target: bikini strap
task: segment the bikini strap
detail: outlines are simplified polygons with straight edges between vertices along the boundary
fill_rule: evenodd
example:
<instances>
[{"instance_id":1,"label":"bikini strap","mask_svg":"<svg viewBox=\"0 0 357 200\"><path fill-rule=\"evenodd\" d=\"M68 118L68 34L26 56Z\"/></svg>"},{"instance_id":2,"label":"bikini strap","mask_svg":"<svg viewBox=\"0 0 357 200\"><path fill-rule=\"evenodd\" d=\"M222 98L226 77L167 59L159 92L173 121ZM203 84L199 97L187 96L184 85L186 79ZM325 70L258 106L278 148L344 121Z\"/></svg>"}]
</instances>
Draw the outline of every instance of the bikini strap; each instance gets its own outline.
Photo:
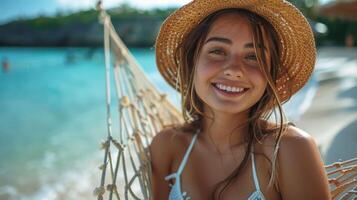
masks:
<instances>
[{"instance_id":1,"label":"bikini strap","mask_svg":"<svg viewBox=\"0 0 357 200\"><path fill-rule=\"evenodd\" d=\"M197 130L193 137L189 146L186 152L185 153L184 157L181 163L177 172L177 175L180 176L187 162L189 155L192 150L194 144L196 140L197 136L199 132L199 130Z\"/></svg>"},{"instance_id":2,"label":"bikini strap","mask_svg":"<svg viewBox=\"0 0 357 200\"><path fill-rule=\"evenodd\" d=\"M253 145L252 148L251 156L252 164L252 170L253 176L255 187L257 191L260 191L259 181L257 175L255 164L255 160L253 151L254 147Z\"/></svg>"}]
</instances>

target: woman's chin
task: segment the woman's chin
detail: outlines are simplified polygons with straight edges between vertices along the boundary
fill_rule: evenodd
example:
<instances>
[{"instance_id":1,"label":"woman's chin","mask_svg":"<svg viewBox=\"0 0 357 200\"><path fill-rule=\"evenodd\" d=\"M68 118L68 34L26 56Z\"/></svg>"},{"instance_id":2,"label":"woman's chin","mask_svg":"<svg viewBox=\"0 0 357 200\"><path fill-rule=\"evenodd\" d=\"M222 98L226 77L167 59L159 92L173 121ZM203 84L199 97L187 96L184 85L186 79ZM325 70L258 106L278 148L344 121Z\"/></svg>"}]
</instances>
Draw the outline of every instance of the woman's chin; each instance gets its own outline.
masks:
<instances>
[{"instance_id":1,"label":"woman's chin","mask_svg":"<svg viewBox=\"0 0 357 200\"><path fill-rule=\"evenodd\" d=\"M215 105L209 105L210 109L215 113L219 114L232 115L246 114L248 112L249 108L244 108L239 106L235 104L236 105L229 105L229 103L225 103L227 104Z\"/></svg>"}]
</instances>

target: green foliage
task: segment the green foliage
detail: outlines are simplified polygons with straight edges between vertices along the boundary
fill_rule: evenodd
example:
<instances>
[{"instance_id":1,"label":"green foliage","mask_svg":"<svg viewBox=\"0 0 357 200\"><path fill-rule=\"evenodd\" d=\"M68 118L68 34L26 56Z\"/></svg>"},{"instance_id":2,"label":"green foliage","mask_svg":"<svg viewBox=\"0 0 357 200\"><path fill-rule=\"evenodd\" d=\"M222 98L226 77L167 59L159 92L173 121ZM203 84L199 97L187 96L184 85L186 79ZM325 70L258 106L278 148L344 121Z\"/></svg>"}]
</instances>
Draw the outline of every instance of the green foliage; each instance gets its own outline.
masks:
<instances>
[{"instance_id":1,"label":"green foliage","mask_svg":"<svg viewBox=\"0 0 357 200\"><path fill-rule=\"evenodd\" d=\"M21 25L25 25L25 26L33 28L37 30L47 30L55 27L67 25L72 23L76 23L87 24L96 22L98 19L98 12L92 8L91 10L87 10L69 14L65 14L61 11L57 11L56 15L51 17L47 16L41 16L34 19L23 20L19 20L11 22L9 24ZM150 18L155 18L163 20L173 12L177 8L162 9L142 10L134 8L127 4L123 4L119 7L108 10L109 15L110 14L113 21L118 20L125 20L143 18L149 17Z\"/></svg>"},{"instance_id":2,"label":"green foliage","mask_svg":"<svg viewBox=\"0 0 357 200\"><path fill-rule=\"evenodd\" d=\"M328 27L328 34L315 38L318 45L324 44L333 45L343 45L346 36L349 32L357 39L357 22L345 21L318 16L316 12L316 8L319 2L318 0L288 0L300 9L307 18L323 23ZM40 16L34 19L20 19L7 24L18 26L24 26L34 30L45 31L60 27L64 27L70 25L75 25L82 24L84 25L98 22L98 12L93 9L72 13L66 13L61 11L57 11L56 15L51 17L47 16ZM132 20L141 21L139 20L145 18L158 22L162 21L173 12L176 8L159 9L159 8L148 10L143 10L132 7L128 4L122 4L121 6L108 10L113 22L126 22Z\"/></svg>"},{"instance_id":3,"label":"green foliage","mask_svg":"<svg viewBox=\"0 0 357 200\"><path fill-rule=\"evenodd\" d=\"M343 20L336 18L330 18L321 16L316 12L319 5L319 0L289 0L292 4L299 8L300 11L308 18L317 22L322 23L326 25L328 29L328 33L325 35L319 36L316 40L317 45L336 45L340 46L344 45L345 39L348 34L352 34L355 39L357 39L357 21L351 21Z\"/></svg>"},{"instance_id":4,"label":"green foliage","mask_svg":"<svg viewBox=\"0 0 357 200\"><path fill-rule=\"evenodd\" d=\"M317 15L316 14L316 7L318 6L319 2L319 0L287 0L291 3L297 7L307 18L315 20Z\"/></svg>"},{"instance_id":5,"label":"green foliage","mask_svg":"<svg viewBox=\"0 0 357 200\"><path fill-rule=\"evenodd\" d=\"M127 4L122 4L121 6L113 9L110 9L108 12L113 20L125 20L135 18L147 17L151 17L161 19L163 20L168 16L175 10L178 8L158 9L159 8L148 10L142 10L134 8Z\"/></svg>"},{"instance_id":6,"label":"green foliage","mask_svg":"<svg viewBox=\"0 0 357 200\"><path fill-rule=\"evenodd\" d=\"M84 11L67 15L64 15L60 13L57 13L57 15L52 17L44 16L40 16L36 18L27 20L19 20L8 23L10 24L17 25L22 26L20 25L26 26L32 28L36 30L48 30L57 27L67 25L73 23L80 23L85 24L93 22L98 19L98 13L94 10L86 10L88 11Z\"/></svg>"},{"instance_id":7,"label":"green foliage","mask_svg":"<svg viewBox=\"0 0 357 200\"><path fill-rule=\"evenodd\" d=\"M357 39L357 21L349 21L343 20L336 18L330 18L318 16L317 20L325 24L328 28L328 34L320 38L319 39L319 44L324 45L332 45L343 46L345 43L345 39L348 34L352 34L355 39Z\"/></svg>"}]
</instances>

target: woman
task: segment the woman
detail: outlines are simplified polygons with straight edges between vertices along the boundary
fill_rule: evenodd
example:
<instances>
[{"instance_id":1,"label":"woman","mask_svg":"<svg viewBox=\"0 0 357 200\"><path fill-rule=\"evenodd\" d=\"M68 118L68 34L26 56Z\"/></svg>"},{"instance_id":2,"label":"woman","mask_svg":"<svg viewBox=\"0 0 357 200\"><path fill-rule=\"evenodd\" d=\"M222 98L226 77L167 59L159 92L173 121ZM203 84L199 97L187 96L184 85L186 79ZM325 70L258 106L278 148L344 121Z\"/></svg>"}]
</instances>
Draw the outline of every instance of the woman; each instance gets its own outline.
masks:
<instances>
[{"instance_id":1,"label":"woman","mask_svg":"<svg viewBox=\"0 0 357 200\"><path fill-rule=\"evenodd\" d=\"M314 65L316 54L312 32L304 16L292 5L284 1L275 0L265 1L224 1L214 0L210 1L196 0L181 8L171 15L162 26L156 44L157 62L159 70L168 83L182 93L182 111L185 123L171 126L156 135L150 147L152 162L152 182L153 200L166 199L257 199L330 199L327 177L315 142L308 134L286 121L281 105L285 102L305 84L310 76ZM275 121L270 119L273 113Z\"/></svg>"}]
</instances>

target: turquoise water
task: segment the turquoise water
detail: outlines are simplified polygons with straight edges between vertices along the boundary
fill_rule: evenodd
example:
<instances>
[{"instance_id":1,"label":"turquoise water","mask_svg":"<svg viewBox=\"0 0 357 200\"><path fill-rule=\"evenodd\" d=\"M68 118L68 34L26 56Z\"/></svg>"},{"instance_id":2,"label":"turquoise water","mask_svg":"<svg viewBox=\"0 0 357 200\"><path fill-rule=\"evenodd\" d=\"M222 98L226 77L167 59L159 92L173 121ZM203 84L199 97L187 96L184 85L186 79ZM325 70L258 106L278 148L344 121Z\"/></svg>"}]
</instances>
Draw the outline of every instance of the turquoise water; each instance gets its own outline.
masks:
<instances>
[{"instance_id":1,"label":"turquoise water","mask_svg":"<svg viewBox=\"0 0 357 200\"><path fill-rule=\"evenodd\" d=\"M90 173L99 181L99 172L94 170L101 162L90 158L95 154L98 158L102 156L98 149L100 141L106 136L105 109L105 98L104 65L102 49L70 48L0 48L0 60L8 60L10 68L8 72L0 72L0 192L0 199L53 199L49 195L55 193L74 179L82 179ZM154 53L152 49L131 49L134 55L154 83L162 90L170 93L170 88L164 84L162 79L158 74L155 67ZM83 191L92 192L94 184L81 186ZM83 167L92 171L77 177L79 172L83 172ZM82 189L77 187L77 191Z\"/></svg>"},{"instance_id":2,"label":"turquoise water","mask_svg":"<svg viewBox=\"0 0 357 200\"><path fill-rule=\"evenodd\" d=\"M100 176L100 171L95 171L101 162L102 152L99 151L99 143L106 135L105 108L105 95L104 66L102 49L72 48L0 48L0 59L8 61L10 69L7 73L0 71L0 199L89 199L93 190L98 184ZM133 54L147 75L162 92L169 93L169 99L177 105L178 98L171 88L165 84L156 69L153 49L131 49ZM295 115L302 100L297 100L299 102L290 104L291 109ZM313 94L306 98L306 92L296 96L300 99L312 99Z\"/></svg>"}]
</instances>

